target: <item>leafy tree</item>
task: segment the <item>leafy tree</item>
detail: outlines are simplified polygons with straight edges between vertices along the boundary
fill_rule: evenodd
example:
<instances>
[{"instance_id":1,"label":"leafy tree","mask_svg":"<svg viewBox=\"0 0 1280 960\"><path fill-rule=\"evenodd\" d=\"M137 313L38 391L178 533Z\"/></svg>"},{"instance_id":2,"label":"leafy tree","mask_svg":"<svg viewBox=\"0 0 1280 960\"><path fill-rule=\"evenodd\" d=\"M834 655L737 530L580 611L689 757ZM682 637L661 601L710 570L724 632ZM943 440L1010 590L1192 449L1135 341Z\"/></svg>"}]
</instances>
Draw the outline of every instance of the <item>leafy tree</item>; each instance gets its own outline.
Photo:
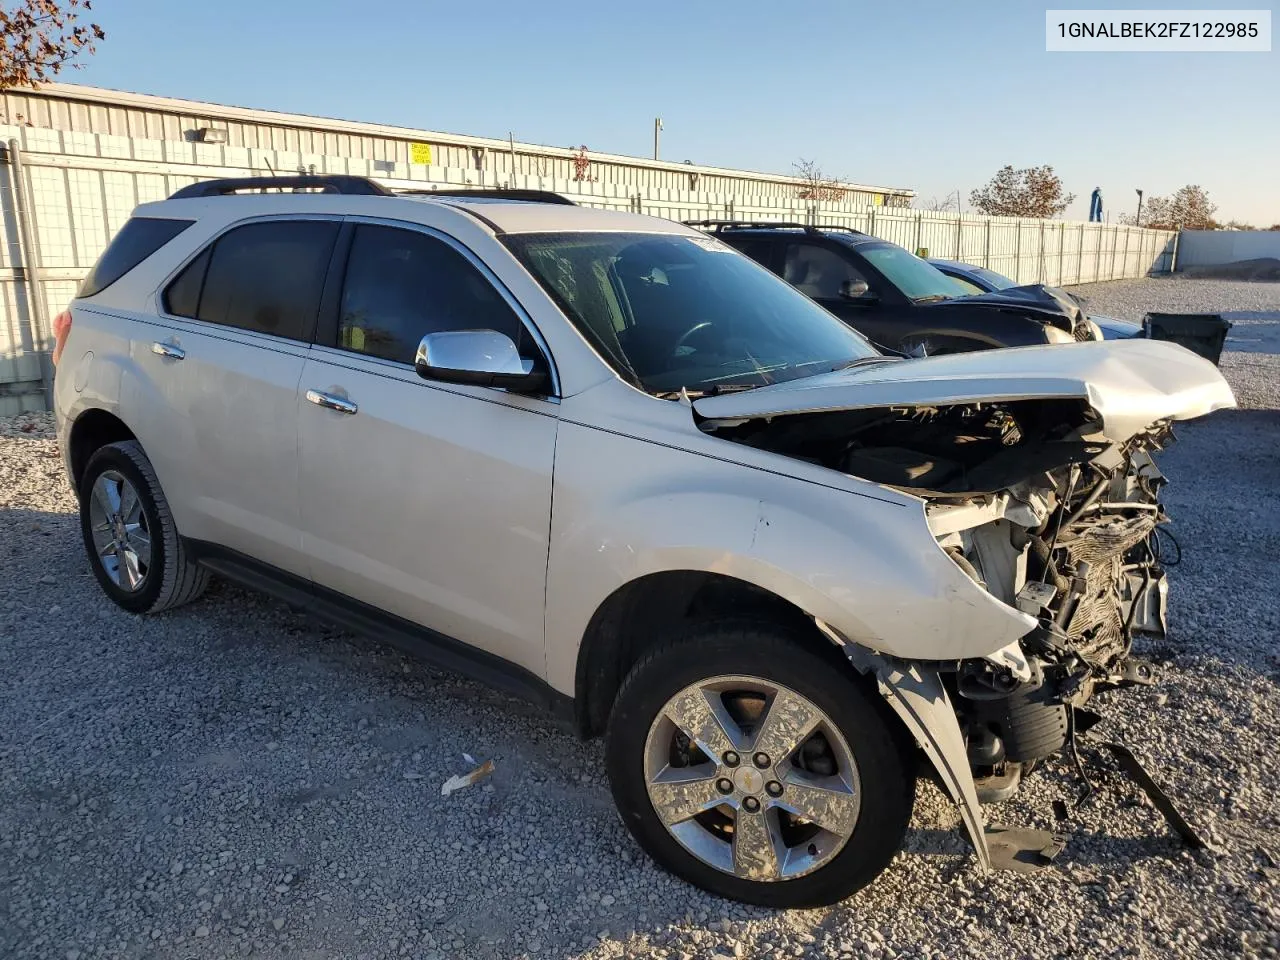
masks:
<instances>
[{"instance_id":1,"label":"leafy tree","mask_svg":"<svg viewBox=\"0 0 1280 960\"><path fill-rule=\"evenodd\" d=\"M1169 197L1151 197L1144 207L1141 226L1155 229L1174 230L1180 229L1197 230L1217 230L1220 226L1212 217L1217 208L1210 200L1207 191L1197 185L1186 185ZM1237 228L1246 228L1246 224L1232 224ZM1122 218L1124 222L1133 223L1132 218Z\"/></svg>"},{"instance_id":2,"label":"leafy tree","mask_svg":"<svg viewBox=\"0 0 1280 960\"><path fill-rule=\"evenodd\" d=\"M81 22L81 16L91 10L90 0L15 0L0 7L0 89L24 86L35 86L48 80L79 55L94 53L96 42L106 38L99 24Z\"/></svg>"},{"instance_id":3,"label":"leafy tree","mask_svg":"<svg viewBox=\"0 0 1280 960\"><path fill-rule=\"evenodd\" d=\"M1058 217L1074 199L1074 195L1065 193L1060 179L1049 165L1019 169L1005 164L986 185L971 192L970 201L975 208L988 215L1046 218Z\"/></svg>"},{"instance_id":4,"label":"leafy tree","mask_svg":"<svg viewBox=\"0 0 1280 960\"><path fill-rule=\"evenodd\" d=\"M846 191L840 184L838 179L826 175L816 160L808 160L803 158L793 164L795 176L804 181L797 190L797 199L824 201L838 201L844 198Z\"/></svg>"}]
</instances>

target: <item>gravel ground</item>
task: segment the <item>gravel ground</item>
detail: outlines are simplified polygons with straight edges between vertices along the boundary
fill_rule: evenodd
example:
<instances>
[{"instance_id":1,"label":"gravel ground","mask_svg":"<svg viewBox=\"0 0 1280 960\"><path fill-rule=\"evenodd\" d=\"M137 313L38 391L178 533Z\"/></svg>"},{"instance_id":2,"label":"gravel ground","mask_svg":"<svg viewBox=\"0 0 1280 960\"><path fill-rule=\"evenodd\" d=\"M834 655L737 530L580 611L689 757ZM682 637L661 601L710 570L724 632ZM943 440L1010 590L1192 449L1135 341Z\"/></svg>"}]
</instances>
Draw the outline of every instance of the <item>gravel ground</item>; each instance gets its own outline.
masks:
<instances>
[{"instance_id":1,"label":"gravel ground","mask_svg":"<svg viewBox=\"0 0 1280 960\"><path fill-rule=\"evenodd\" d=\"M838 908L777 914L713 899L660 872L640 853L613 814L599 744L581 744L523 705L237 588L216 584L198 604L155 618L130 617L106 601L89 574L47 416L0 421L0 955L7 958L420 957L1129 957L1276 956L1280 946L1280 768L1280 663L1274 638L1280 630L1280 285L1151 280L1084 287L1094 311L1138 319L1147 309L1240 310L1224 366L1247 408L1185 426L1163 463L1172 480L1167 498L1185 558L1172 573L1172 633L1165 647L1144 652L1167 665L1162 687L1103 696L1108 731L1130 742L1220 850L1196 855L1180 846L1135 786L1086 751L1099 792L1067 826L1073 838L1053 870L1036 876L979 874L961 839L954 811L934 788L924 784L905 850L874 884ZM1051 828L1053 799L1073 796L1078 785L1064 764L1052 764L989 819ZM462 753L497 762L493 777L442 799L439 785L470 768Z\"/></svg>"}]
</instances>

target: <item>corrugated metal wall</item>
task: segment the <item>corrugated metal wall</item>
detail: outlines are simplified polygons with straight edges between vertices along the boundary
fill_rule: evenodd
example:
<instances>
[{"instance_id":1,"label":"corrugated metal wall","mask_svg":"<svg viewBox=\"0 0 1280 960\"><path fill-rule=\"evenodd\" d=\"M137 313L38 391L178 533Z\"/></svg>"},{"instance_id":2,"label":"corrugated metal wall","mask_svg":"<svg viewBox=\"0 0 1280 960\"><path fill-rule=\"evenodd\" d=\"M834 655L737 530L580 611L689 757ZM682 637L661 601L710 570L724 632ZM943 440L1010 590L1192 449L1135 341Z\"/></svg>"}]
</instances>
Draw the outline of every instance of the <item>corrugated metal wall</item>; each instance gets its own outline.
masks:
<instances>
[{"instance_id":1,"label":"corrugated metal wall","mask_svg":"<svg viewBox=\"0 0 1280 960\"><path fill-rule=\"evenodd\" d=\"M180 187L200 179L309 169L374 177L390 187L421 187L427 183L464 184L466 171L453 167L392 162L230 145L218 145L26 127L0 127L0 141L17 140L25 168L25 184L15 183L12 163L0 164L0 210L3 232L0 257L0 416L44 407L41 373L50 344L48 322L73 298L76 285L136 204L166 197ZM673 219L743 219L845 225L936 256L986 265L1023 283L1067 284L1138 276L1169 269L1174 233L1098 224L962 216L864 204L800 201L793 196L776 198L665 188L640 189L633 185L524 175L515 177L513 186L557 190L588 206L636 211ZM21 242L15 199L18 187L25 188L34 240L30 251ZM31 265L39 271L40 283L31 283ZM43 303L43 322L31 298Z\"/></svg>"},{"instance_id":2,"label":"corrugated metal wall","mask_svg":"<svg viewBox=\"0 0 1280 960\"><path fill-rule=\"evenodd\" d=\"M385 166L409 165L413 142L430 145L433 165L461 172L452 182L492 185L523 176L547 181L572 179L575 174L574 149L492 139L179 100L66 84L48 84L38 90L0 91L0 123L28 123L38 128L157 141L189 142L203 126L225 131L228 146L248 150L371 161L387 176L400 175ZM585 175L604 185L625 185L635 190L683 190L777 198L792 196L803 181L790 177L589 152L590 165ZM907 206L915 193L903 188L850 185L846 199L859 203Z\"/></svg>"}]
</instances>

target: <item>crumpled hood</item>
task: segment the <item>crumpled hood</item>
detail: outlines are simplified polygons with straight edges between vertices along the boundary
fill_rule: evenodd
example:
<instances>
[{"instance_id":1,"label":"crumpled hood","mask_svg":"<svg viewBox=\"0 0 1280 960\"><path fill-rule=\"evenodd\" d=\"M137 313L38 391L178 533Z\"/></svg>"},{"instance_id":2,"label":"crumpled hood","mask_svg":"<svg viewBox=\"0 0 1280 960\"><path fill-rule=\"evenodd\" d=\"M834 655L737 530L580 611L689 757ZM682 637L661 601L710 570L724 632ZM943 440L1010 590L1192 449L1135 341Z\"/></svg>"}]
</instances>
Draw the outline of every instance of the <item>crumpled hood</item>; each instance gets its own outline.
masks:
<instances>
[{"instance_id":1,"label":"crumpled hood","mask_svg":"<svg viewBox=\"0 0 1280 960\"><path fill-rule=\"evenodd\" d=\"M1102 416L1104 437L1121 443L1161 420L1187 420L1236 405L1233 393L1218 369L1209 361L1176 344L1146 338L979 351L909 360L889 360L730 394L700 398L692 404L697 415L706 419L731 420L876 407L949 405L987 401L1079 398L1085 400Z\"/></svg>"},{"instance_id":2,"label":"crumpled hood","mask_svg":"<svg viewBox=\"0 0 1280 960\"><path fill-rule=\"evenodd\" d=\"M1063 290L1038 284L1034 284L936 302L925 306L938 311L981 304L994 310L1013 311L1025 314L1033 314L1043 321L1070 332L1084 315L1076 299Z\"/></svg>"}]
</instances>

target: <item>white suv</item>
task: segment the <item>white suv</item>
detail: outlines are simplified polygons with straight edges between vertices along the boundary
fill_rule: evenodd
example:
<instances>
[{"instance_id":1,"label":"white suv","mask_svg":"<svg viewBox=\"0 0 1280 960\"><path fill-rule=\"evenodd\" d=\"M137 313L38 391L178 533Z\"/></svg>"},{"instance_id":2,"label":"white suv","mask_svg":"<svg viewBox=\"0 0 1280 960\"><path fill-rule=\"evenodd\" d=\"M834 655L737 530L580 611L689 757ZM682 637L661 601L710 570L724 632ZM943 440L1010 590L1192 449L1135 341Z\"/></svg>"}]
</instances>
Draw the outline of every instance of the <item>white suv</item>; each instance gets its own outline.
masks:
<instances>
[{"instance_id":1,"label":"white suv","mask_svg":"<svg viewBox=\"0 0 1280 960\"><path fill-rule=\"evenodd\" d=\"M693 883L725 896L776 907L832 903L871 880L894 856L912 813L919 746L957 802L982 863L990 863L979 800L1008 794L1037 762L1065 746L1070 711L1096 689L1145 676L1130 652L1134 638L1162 632L1165 585L1157 548L1159 474L1149 455L1178 421L1235 403L1216 367L1178 346L1144 340L1005 350L905 361L883 356L821 307L717 240L665 219L593 210L541 195L397 196L354 177L200 183L135 211L57 322L56 415L91 566L108 597L131 612L156 612L197 598L211 573L242 581L545 703L585 737L604 735L613 793L625 824L656 861Z\"/></svg>"}]
</instances>

